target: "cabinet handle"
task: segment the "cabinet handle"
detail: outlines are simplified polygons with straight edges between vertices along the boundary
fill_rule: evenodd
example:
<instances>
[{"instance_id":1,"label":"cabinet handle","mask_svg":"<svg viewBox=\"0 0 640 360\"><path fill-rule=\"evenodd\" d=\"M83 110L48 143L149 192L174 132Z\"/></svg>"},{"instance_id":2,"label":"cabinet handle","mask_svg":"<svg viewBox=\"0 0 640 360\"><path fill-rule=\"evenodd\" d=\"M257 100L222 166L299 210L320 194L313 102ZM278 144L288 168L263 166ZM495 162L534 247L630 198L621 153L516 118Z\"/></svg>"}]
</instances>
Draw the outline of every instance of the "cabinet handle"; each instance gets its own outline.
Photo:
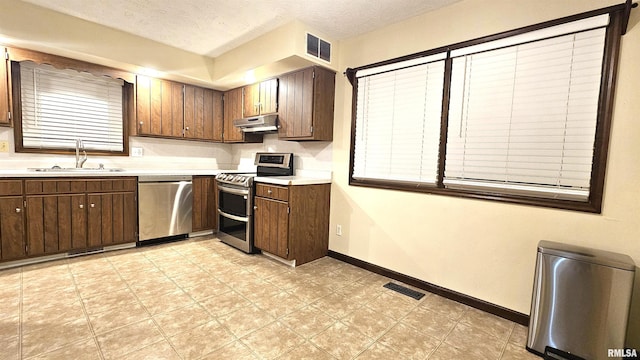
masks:
<instances>
[{"instance_id":1,"label":"cabinet handle","mask_svg":"<svg viewBox=\"0 0 640 360\"><path fill-rule=\"evenodd\" d=\"M270 189L268 189L267 192L268 194L272 194L272 190Z\"/></svg>"},{"instance_id":2,"label":"cabinet handle","mask_svg":"<svg viewBox=\"0 0 640 360\"><path fill-rule=\"evenodd\" d=\"M81 204L80 203L79 208L83 209L81 208L84 208L84 206L85 205Z\"/></svg>"},{"instance_id":3,"label":"cabinet handle","mask_svg":"<svg viewBox=\"0 0 640 360\"><path fill-rule=\"evenodd\" d=\"M21 208L17 208L15 209L16 213L20 213L21 212Z\"/></svg>"},{"instance_id":4,"label":"cabinet handle","mask_svg":"<svg viewBox=\"0 0 640 360\"><path fill-rule=\"evenodd\" d=\"M91 208L94 208L95 206L94 202L93 204L92 202L90 205Z\"/></svg>"},{"instance_id":5,"label":"cabinet handle","mask_svg":"<svg viewBox=\"0 0 640 360\"><path fill-rule=\"evenodd\" d=\"M185 130L188 131L189 131L189 127L186 127Z\"/></svg>"},{"instance_id":6,"label":"cabinet handle","mask_svg":"<svg viewBox=\"0 0 640 360\"><path fill-rule=\"evenodd\" d=\"M258 208L255 204L253 207L254 210L257 210Z\"/></svg>"},{"instance_id":7,"label":"cabinet handle","mask_svg":"<svg viewBox=\"0 0 640 360\"><path fill-rule=\"evenodd\" d=\"M142 125L143 125L143 121L140 121L139 124Z\"/></svg>"}]
</instances>

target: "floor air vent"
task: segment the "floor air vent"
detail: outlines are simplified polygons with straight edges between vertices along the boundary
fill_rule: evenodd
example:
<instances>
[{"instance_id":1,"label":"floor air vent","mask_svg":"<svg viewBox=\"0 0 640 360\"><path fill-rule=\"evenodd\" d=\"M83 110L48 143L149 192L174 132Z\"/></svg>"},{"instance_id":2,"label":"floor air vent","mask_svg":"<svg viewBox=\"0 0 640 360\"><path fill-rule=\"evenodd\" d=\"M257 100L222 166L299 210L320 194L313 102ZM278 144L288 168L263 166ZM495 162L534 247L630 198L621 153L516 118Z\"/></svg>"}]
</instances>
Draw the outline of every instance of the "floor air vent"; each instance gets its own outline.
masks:
<instances>
[{"instance_id":1,"label":"floor air vent","mask_svg":"<svg viewBox=\"0 0 640 360\"><path fill-rule=\"evenodd\" d=\"M419 300L426 295L425 294L408 288L397 284L395 283L390 282L382 286L384 287L415 299Z\"/></svg>"}]
</instances>

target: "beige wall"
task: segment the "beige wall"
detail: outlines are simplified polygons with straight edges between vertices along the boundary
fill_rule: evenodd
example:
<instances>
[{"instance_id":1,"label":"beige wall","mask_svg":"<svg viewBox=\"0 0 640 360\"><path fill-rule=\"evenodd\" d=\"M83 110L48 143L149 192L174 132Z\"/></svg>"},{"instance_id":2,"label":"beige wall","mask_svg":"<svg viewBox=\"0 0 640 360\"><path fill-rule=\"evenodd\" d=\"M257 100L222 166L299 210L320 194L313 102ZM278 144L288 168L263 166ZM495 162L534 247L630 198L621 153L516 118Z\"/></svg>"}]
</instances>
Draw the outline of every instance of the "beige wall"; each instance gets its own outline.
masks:
<instances>
[{"instance_id":1,"label":"beige wall","mask_svg":"<svg viewBox=\"0 0 640 360\"><path fill-rule=\"evenodd\" d=\"M640 131L640 84L640 68L636 60L640 58L640 9L632 12L628 33L623 38L602 214L592 214L479 200L349 186L348 181L352 87L343 75L337 77L336 116L333 149L334 184L332 189L330 249L471 296L523 313L529 314L537 242L543 239L591 247L628 254L640 265L640 142L636 139ZM342 70L413 53L615 4L622 1L584 0L466 0L448 7L342 42L339 66ZM342 236L336 236L335 229L338 224L342 225Z\"/></svg>"}]
</instances>

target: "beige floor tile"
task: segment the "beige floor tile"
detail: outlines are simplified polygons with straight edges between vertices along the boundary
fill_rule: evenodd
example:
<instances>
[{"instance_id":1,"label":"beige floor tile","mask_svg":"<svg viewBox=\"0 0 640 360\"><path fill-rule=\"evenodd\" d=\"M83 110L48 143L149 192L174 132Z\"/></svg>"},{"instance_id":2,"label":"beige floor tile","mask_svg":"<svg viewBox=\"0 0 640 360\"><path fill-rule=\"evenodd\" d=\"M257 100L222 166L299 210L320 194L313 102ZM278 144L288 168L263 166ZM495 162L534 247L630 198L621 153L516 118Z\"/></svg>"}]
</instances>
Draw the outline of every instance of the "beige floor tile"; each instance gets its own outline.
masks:
<instances>
[{"instance_id":1,"label":"beige floor tile","mask_svg":"<svg viewBox=\"0 0 640 360\"><path fill-rule=\"evenodd\" d=\"M252 304L239 294L233 291L229 291L200 301L199 302L209 313L216 317L224 315L249 306Z\"/></svg>"},{"instance_id":2,"label":"beige floor tile","mask_svg":"<svg viewBox=\"0 0 640 360\"><path fill-rule=\"evenodd\" d=\"M255 305L275 318L279 318L305 306L305 303L294 295L283 290L269 297L263 297L253 301Z\"/></svg>"},{"instance_id":3,"label":"beige floor tile","mask_svg":"<svg viewBox=\"0 0 640 360\"><path fill-rule=\"evenodd\" d=\"M248 306L234 312L218 317L218 321L232 332L238 338L242 337L249 333L257 330L275 321L275 318L273 317L267 312L260 309L255 306Z\"/></svg>"},{"instance_id":4,"label":"beige floor tile","mask_svg":"<svg viewBox=\"0 0 640 360\"><path fill-rule=\"evenodd\" d=\"M308 304L333 293L333 291L327 287L322 285L311 282L307 282L302 284L297 285L286 290L291 293L303 301Z\"/></svg>"},{"instance_id":5,"label":"beige floor tile","mask_svg":"<svg viewBox=\"0 0 640 360\"><path fill-rule=\"evenodd\" d=\"M239 341L234 341L213 352L209 354L204 356L201 360L220 360L224 359L243 360L250 360L259 359L259 357L252 352L246 345Z\"/></svg>"},{"instance_id":6,"label":"beige floor tile","mask_svg":"<svg viewBox=\"0 0 640 360\"><path fill-rule=\"evenodd\" d=\"M239 293L252 302L266 298L272 297L281 292L283 290L278 287L264 280L257 278L251 278L238 283L233 284L233 289Z\"/></svg>"},{"instance_id":7,"label":"beige floor tile","mask_svg":"<svg viewBox=\"0 0 640 360\"><path fill-rule=\"evenodd\" d=\"M167 336L172 336L191 329L209 322L213 319L210 314L199 305L194 303L194 304L178 309L169 312L165 312L154 315L153 318L156 323L164 333Z\"/></svg>"},{"instance_id":8,"label":"beige floor tile","mask_svg":"<svg viewBox=\"0 0 640 360\"><path fill-rule=\"evenodd\" d=\"M167 312L177 309L192 305L194 304L194 300L180 288L176 288L173 292L158 294L154 296L147 295L145 298L139 297L140 301L142 304L151 315Z\"/></svg>"},{"instance_id":9,"label":"beige floor tile","mask_svg":"<svg viewBox=\"0 0 640 360\"><path fill-rule=\"evenodd\" d=\"M175 349L182 358L186 360L193 359L197 359L214 351L236 340L232 333L218 323L214 320L197 327L171 337L169 339Z\"/></svg>"},{"instance_id":10,"label":"beige floor tile","mask_svg":"<svg viewBox=\"0 0 640 360\"><path fill-rule=\"evenodd\" d=\"M381 314L383 314L392 318L398 320L405 316L414 309L415 309L418 304L416 300L397 294L399 295L392 294L388 292L384 292L364 305Z\"/></svg>"},{"instance_id":11,"label":"beige floor tile","mask_svg":"<svg viewBox=\"0 0 640 360\"><path fill-rule=\"evenodd\" d=\"M314 281L319 284L327 287L332 290L335 290L343 288L353 284L354 281L348 276L344 276L337 272L333 272L322 276L315 276Z\"/></svg>"},{"instance_id":12,"label":"beige floor tile","mask_svg":"<svg viewBox=\"0 0 640 360\"><path fill-rule=\"evenodd\" d=\"M541 358L527 351L524 345L517 345L512 343L508 343L500 360L539 360Z\"/></svg>"},{"instance_id":13,"label":"beige floor tile","mask_svg":"<svg viewBox=\"0 0 640 360\"><path fill-rule=\"evenodd\" d=\"M508 339L499 339L479 329L464 323L458 323L455 327L444 340L448 344L454 346L467 353L475 359L481 360L485 360L498 359Z\"/></svg>"},{"instance_id":14,"label":"beige floor tile","mask_svg":"<svg viewBox=\"0 0 640 360\"><path fill-rule=\"evenodd\" d=\"M96 295L82 300L86 311L88 315L93 315L113 309L125 309L140 304L138 300L129 289L120 289L108 293Z\"/></svg>"},{"instance_id":15,"label":"beige floor tile","mask_svg":"<svg viewBox=\"0 0 640 360\"><path fill-rule=\"evenodd\" d=\"M181 360L180 356L176 352L166 340L161 341L147 346L138 350L132 352L121 357L120 360Z\"/></svg>"},{"instance_id":16,"label":"beige floor tile","mask_svg":"<svg viewBox=\"0 0 640 360\"><path fill-rule=\"evenodd\" d=\"M127 289L127 284L120 278L118 274L114 273L112 274L94 278L94 279L84 282L80 283L76 283L77 291L81 297L86 298L98 295L112 292L118 290Z\"/></svg>"},{"instance_id":17,"label":"beige floor tile","mask_svg":"<svg viewBox=\"0 0 640 360\"><path fill-rule=\"evenodd\" d=\"M445 343L443 343L429 356L428 360L451 360L476 359L472 355L465 351Z\"/></svg>"},{"instance_id":18,"label":"beige floor tile","mask_svg":"<svg viewBox=\"0 0 640 360\"><path fill-rule=\"evenodd\" d=\"M66 360L70 359L79 360L97 360L101 359L100 353L95 341L92 337L81 341L69 344L50 352L40 354L34 357L30 358L30 360Z\"/></svg>"},{"instance_id":19,"label":"beige floor tile","mask_svg":"<svg viewBox=\"0 0 640 360\"><path fill-rule=\"evenodd\" d=\"M54 308L40 308L36 307L22 312L22 330L23 334L49 329L53 326L60 325L73 321L78 321L86 319L81 303L78 299L76 302L62 304Z\"/></svg>"},{"instance_id":20,"label":"beige floor tile","mask_svg":"<svg viewBox=\"0 0 640 360\"><path fill-rule=\"evenodd\" d=\"M182 288L189 288L194 287L200 285L208 285L213 282L218 282L214 277L204 270L198 269L198 270L170 277L172 281Z\"/></svg>"},{"instance_id":21,"label":"beige floor tile","mask_svg":"<svg viewBox=\"0 0 640 360\"><path fill-rule=\"evenodd\" d=\"M265 280L283 290L288 290L294 288L302 287L307 285L311 285L312 281L315 278L307 273L296 270L292 270L275 275L270 277Z\"/></svg>"},{"instance_id":22,"label":"beige floor tile","mask_svg":"<svg viewBox=\"0 0 640 360\"><path fill-rule=\"evenodd\" d=\"M13 338L19 336L20 326L20 317L14 314L13 317L9 317L0 319L0 339L4 339Z\"/></svg>"},{"instance_id":23,"label":"beige floor tile","mask_svg":"<svg viewBox=\"0 0 640 360\"><path fill-rule=\"evenodd\" d=\"M284 354L304 342L304 339L283 325L278 322L274 322L242 338L240 340L258 355L264 359L274 359Z\"/></svg>"},{"instance_id":24,"label":"beige floor tile","mask_svg":"<svg viewBox=\"0 0 640 360\"><path fill-rule=\"evenodd\" d=\"M335 290L335 292L345 297L364 304L374 299L383 293L384 287L371 286L370 284L363 283L359 283L355 282L355 283L343 288Z\"/></svg>"},{"instance_id":25,"label":"beige floor tile","mask_svg":"<svg viewBox=\"0 0 640 360\"><path fill-rule=\"evenodd\" d=\"M425 334L440 340L443 340L456 324L456 321L452 319L445 314L435 312L423 307L417 307L403 319L400 321L404 324L410 326L419 331Z\"/></svg>"},{"instance_id":26,"label":"beige floor tile","mask_svg":"<svg viewBox=\"0 0 640 360\"><path fill-rule=\"evenodd\" d=\"M223 294L232 291L232 289L223 283L217 280L212 278L208 283L200 284L192 287L184 288L182 290L194 299L198 301L214 296Z\"/></svg>"},{"instance_id":27,"label":"beige floor tile","mask_svg":"<svg viewBox=\"0 0 640 360\"><path fill-rule=\"evenodd\" d=\"M441 341L418 330L402 323L399 323L381 337L378 342L384 345L402 355L402 358L414 360L425 359L437 348Z\"/></svg>"},{"instance_id":28,"label":"beige floor tile","mask_svg":"<svg viewBox=\"0 0 640 360\"><path fill-rule=\"evenodd\" d=\"M519 324L515 324L512 332L509 339L509 342L518 345L525 346L527 342L528 332L528 328Z\"/></svg>"},{"instance_id":29,"label":"beige floor tile","mask_svg":"<svg viewBox=\"0 0 640 360\"><path fill-rule=\"evenodd\" d=\"M16 335L15 337L9 337L11 338L0 337L0 342L3 346L0 346L0 359L13 360L20 359L19 348L19 343L20 343L19 339Z\"/></svg>"},{"instance_id":30,"label":"beige floor tile","mask_svg":"<svg viewBox=\"0 0 640 360\"><path fill-rule=\"evenodd\" d=\"M374 341L365 335L347 325L340 322L336 322L326 330L311 338L311 342L338 359L351 359L371 345Z\"/></svg>"},{"instance_id":31,"label":"beige floor tile","mask_svg":"<svg viewBox=\"0 0 640 360\"><path fill-rule=\"evenodd\" d=\"M379 343L375 343L355 358L358 360L384 360L393 359L397 357L397 353L391 349Z\"/></svg>"},{"instance_id":32,"label":"beige floor tile","mask_svg":"<svg viewBox=\"0 0 640 360\"><path fill-rule=\"evenodd\" d=\"M471 308L463 314L459 321L481 330L501 339L508 339L512 331L514 323L505 319L499 317L495 315L490 314L483 311Z\"/></svg>"},{"instance_id":33,"label":"beige floor tile","mask_svg":"<svg viewBox=\"0 0 640 360\"><path fill-rule=\"evenodd\" d=\"M360 302L354 301L336 293L332 293L315 301L311 305L323 311L332 317L336 319L340 319L348 315L361 307L363 305Z\"/></svg>"},{"instance_id":34,"label":"beige floor tile","mask_svg":"<svg viewBox=\"0 0 640 360\"><path fill-rule=\"evenodd\" d=\"M453 319L460 319L465 312L471 308L466 305L445 298L434 294L426 298L420 305L425 307L431 310L439 313L444 314Z\"/></svg>"},{"instance_id":35,"label":"beige floor tile","mask_svg":"<svg viewBox=\"0 0 640 360\"><path fill-rule=\"evenodd\" d=\"M297 310L292 313L287 315L278 321L305 338L309 338L323 331L336 322L336 320L317 308L308 305L307 307Z\"/></svg>"},{"instance_id":36,"label":"beige floor tile","mask_svg":"<svg viewBox=\"0 0 640 360\"><path fill-rule=\"evenodd\" d=\"M52 291L46 290L34 292L23 292L22 301L22 307L23 311L30 311L38 309L41 310L52 310L77 302L79 299L75 286L70 286L62 288L51 290Z\"/></svg>"},{"instance_id":37,"label":"beige floor tile","mask_svg":"<svg viewBox=\"0 0 640 360\"><path fill-rule=\"evenodd\" d=\"M134 303L123 308L119 307L110 308L105 311L88 315L90 322L95 334L102 334L127 325L149 319L151 317L144 308L140 304Z\"/></svg>"},{"instance_id":38,"label":"beige floor tile","mask_svg":"<svg viewBox=\"0 0 640 360\"><path fill-rule=\"evenodd\" d=\"M162 341L164 338L151 319L128 325L103 334L96 335L97 340L105 359L120 359L125 355L155 343Z\"/></svg>"},{"instance_id":39,"label":"beige floor tile","mask_svg":"<svg viewBox=\"0 0 640 360\"><path fill-rule=\"evenodd\" d=\"M58 349L68 344L79 341L91 338L89 327L87 320L83 319L73 321L61 324L54 323L47 327L41 327L38 331L33 331L23 334L22 339L22 354L25 358Z\"/></svg>"},{"instance_id":40,"label":"beige floor tile","mask_svg":"<svg viewBox=\"0 0 640 360\"><path fill-rule=\"evenodd\" d=\"M363 307L359 309L341 319L342 322L357 330L371 338L375 339L383 334L396 323L396 320L383 314L379 313L368 307Z\"/></svg>"},{"instance_id":41,"label":"beige floor tile","mask_svg":"<svg viewBox=\"0 0 640 360\"><path fill-rule=\"evenodd\" d=\"M300 345L299 345L292 350L282 355L277 358L279 360L334 360L335 358L324 350L320 349L309 342L306 342Z\"/></svg>"}]
</instances>

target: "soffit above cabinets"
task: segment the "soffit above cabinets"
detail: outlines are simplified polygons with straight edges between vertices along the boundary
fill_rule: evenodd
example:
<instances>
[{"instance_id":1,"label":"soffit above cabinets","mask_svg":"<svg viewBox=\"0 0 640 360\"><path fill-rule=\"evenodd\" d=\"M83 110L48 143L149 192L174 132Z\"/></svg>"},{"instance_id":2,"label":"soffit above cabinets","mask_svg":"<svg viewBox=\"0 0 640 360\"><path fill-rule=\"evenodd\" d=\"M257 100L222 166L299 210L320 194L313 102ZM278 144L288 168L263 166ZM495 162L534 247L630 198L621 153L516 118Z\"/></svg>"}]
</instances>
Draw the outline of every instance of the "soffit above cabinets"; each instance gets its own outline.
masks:
<instances>
[{"instance_id":1,"label":"soffit above cabinets","mask_svg":"<svg viewBox=\"0 0 640 360\"><path fill-rule=\"evenodd\" d=\"M215 58L228 51L294 20L302 22L334 39L339 40L364 33L456 2L460 0L297 0L185 0L179 1L169 0L22 0L39 6L133 34L191 52Z\"/></svg>"}]
</instances>

